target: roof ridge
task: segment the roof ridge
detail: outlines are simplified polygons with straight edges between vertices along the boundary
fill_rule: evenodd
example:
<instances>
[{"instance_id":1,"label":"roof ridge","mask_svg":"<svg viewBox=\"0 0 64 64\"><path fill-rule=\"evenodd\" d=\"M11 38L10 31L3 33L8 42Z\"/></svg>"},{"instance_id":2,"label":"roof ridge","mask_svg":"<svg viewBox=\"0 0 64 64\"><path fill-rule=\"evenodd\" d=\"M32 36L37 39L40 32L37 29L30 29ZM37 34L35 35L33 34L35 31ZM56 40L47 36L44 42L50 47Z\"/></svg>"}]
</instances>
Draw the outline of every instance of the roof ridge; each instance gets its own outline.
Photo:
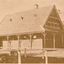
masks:
<instances>
[{"instance_id":1,"label":"roof ridge","mask_svg":"<svg viewBox=\"0 0 64 64\"><path fill-rule=\"evenodd\" d=\"M35 7L34 9L22 11L17 12L5 15L7 16L20 13L26 12L34 10L36 10ZM52 7L56 5L48 5L50 6L46 6L38 8L39 9L46 8L44 7L48 8L46 7Z\"/></svg>"}]
</instances>

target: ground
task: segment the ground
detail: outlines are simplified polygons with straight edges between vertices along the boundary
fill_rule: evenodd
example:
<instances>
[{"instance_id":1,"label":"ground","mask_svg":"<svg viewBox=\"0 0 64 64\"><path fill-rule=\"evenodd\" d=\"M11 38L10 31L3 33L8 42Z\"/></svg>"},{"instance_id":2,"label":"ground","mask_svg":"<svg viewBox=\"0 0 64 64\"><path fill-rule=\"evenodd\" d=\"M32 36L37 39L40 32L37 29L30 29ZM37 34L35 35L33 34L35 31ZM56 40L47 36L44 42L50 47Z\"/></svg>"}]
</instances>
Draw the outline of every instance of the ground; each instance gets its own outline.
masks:
<instances>
[{"instance_id":1,"label":"ground","mask_svg":"<svg viewBox=\"0 0 64 64\"><path fill-rule=\"evenodd\" d=\"M45 63L45 57L43 60L42 57L35 57L29 56L25 57L23 54L21 57L22 58L21 61L23 63ZM5 60L0 62L1 63L18 63L18 61L17 57L13 56L15 57L11 56L7 56ZM48 57L48 63L64 63L64 58L51 57Z\"/></svg>"},{"instance_id":2,"label":"ground","mask_svg":"<svg viewBox=\"0 0 64 64\"><path fill-rule=\"evenodd\" d=\"M45 60L45 56L44 59L42 59L42 51L35 51L33 50L32 52L26 51L26 58L24 52L21 52L21 61L22 63L45 63L46 60ZM59 50L57 49L57 51L55 50L53 51L53 50L52 51L50 50L50 51L48 51L47 55L48 55L48 63L64 63L64 53L63 50L61 50L59 49ZM0 55L0 63L18 63L18 55L15 54L13 54L13 51L11 52L11 55L7 55L8 54ZM14 51L15 52L17 53L17 51ZM44 54L44 57L46 54ZM1 59L2 57L3 59ZM59 50L60 50L60 51Z\"/></svg>"}]
</instances>

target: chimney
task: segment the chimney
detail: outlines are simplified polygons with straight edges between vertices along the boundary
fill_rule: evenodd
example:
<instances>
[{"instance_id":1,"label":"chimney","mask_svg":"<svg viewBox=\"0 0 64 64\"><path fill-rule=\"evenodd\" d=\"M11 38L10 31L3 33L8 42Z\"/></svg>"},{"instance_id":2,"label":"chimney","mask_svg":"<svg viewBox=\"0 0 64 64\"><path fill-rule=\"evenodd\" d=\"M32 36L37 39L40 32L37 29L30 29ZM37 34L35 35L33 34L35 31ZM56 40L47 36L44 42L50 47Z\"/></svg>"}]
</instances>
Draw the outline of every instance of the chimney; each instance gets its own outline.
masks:
<instances>
[{"instance_id":1,"label":"chimney","mask_svg":"<svg viewBox=\"0 0 64 64\"><path fill-rule=\"evenodd\" d=\"M35 8L38 9L39 5L37 4L35 4Z\"/></svg>"}]
</instances>

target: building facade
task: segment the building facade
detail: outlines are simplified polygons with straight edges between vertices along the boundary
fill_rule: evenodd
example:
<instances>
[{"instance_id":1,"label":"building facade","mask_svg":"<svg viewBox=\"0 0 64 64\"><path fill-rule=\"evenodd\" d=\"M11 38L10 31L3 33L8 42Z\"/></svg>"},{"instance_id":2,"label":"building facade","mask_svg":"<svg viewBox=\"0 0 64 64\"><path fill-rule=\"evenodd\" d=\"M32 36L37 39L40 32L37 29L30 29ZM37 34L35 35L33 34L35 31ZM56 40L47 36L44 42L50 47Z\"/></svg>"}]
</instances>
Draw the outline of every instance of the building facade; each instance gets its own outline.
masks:
<instances>
[{"instance_id":1,"label":"building facade","mask_svg":"<svg viewBox=\"0 0 64 64\"><path fill-rule=\"evenodd\" d=\"M35 49L50 48L64 48L64 30L62 21L56 8L54 4L53 6L49 6L35 9L23 12L19 12L19 13L12 14L5 16L5 17L1 23L0 26L0 46L4 48L2 49L20 49L18 48L23 49L25 48L30 49Z\"/></svg>"}]
</instances>

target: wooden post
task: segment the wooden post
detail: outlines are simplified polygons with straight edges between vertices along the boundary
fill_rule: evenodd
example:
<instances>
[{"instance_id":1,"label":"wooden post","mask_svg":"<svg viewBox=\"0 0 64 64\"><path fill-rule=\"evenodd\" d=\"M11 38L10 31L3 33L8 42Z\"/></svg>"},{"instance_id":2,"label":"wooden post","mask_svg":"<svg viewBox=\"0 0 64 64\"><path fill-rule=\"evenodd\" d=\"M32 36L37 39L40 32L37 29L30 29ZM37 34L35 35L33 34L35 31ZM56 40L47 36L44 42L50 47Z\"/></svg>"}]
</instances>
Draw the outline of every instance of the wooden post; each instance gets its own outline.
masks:
<instances>
[{"instance_id":1,"label":"wooden post","mask_svg":"<svg viewBox=\"0 0 64 64\"><path fill-rule=\"evenodd\" d=\"M44 59L44 55L45 47L45 42L46 44L45 38L46 34L44 33L41 34L45 37L42 39L42 59Z\"/></svg>"},{"instance_id":2,"label":"wooden post","mask_svg":"<svg viewBox=\"0 0 64 64\"><path fill-rule=\"evenodd\" d=\"M62 49L63 47L63 37L64 35L62 33Z\"/></svg>"},{"instance_id":3,"label":"wooden post","mask_svg":"<svg viewBox=\"0 0 64 64\"><path fill-rule=\"evenodd\" d=\"M45 49L46 39L46 34L43 34L44 38L44 46L43 46Z\"/></svg>"},{"instance_id":4,"label":"wooden post","mask_svg":"<svg viewBox=\"0 0 64 64\"><path fill-rule=\"evenodd\" d=\"M10 51L11 47L11 42L9 40L9 36L7 36L7 43L8 41L7 46Z\"/></svg>"},{"instance_id":5,"label":"wooden post","mask_svg":"<svg viewBox=\"0 0 64 64\"><path fill-rule=\"evenodd\" d=\"M32 34L31 33L29 34L30 40L30 49L32 49L32 42L33 42L32 38Z\"/></svg>"},{"instance_id":6,"label":"wooden post","mask_svg":"<svg viewBox=\"0 0 64 64\"><path fill-rule=\"evenodd\" d=\"M43 38L42 40L42 59L44 59L44 54L43 43Z\"/></svg>"},{"instance_id":7,"label":"wooden post","mask_svg":"<svg viewBox=\"0 0 64 64\"><path fill-rule=\"evenodd\" d=\"M11 41L9 41L10 47L11 50Z\"/></svg>"},{"instance_id":8,"label":"wooden post","mask_svg":"<svg viewBox=\"0 0 64 64\"><path fill-rule=\"evenodd\" d=\"M21 48L20 41L20 36L17 36L18 40L18 64L21 64L21 53L20 46Z\"/></svg>"},{"instance_id":9,"label":"wooden post","mask_svg":"<svg viewBox=\"0 0 64 64\"><path fill-rule=\"evenodd\" d=\"M26 56L26 47L25 49L25 58Z\"/></svg>"},{"instance_id":10,"label":"wooden post","mask_svg":"<svg viewBox=\"0 0 64 64\"><path fill-rule=\"evenodd\" d=\"M21 51L19 49L18 54L18 64L21 64Z\"/></svg>"},{"instance_id":11,"label":"wooden post","mask_svg":"<svg viewBox=\"0 0 64 64\"><path fill-rule=\"evenodd\" d=\"M48 64L48 62L47 51L45 51L45 63Z\"/></svg>"},{"instance_id":12,"label":"wooden post","mask_svg":"<svg viewBox=\"0 0 64 64\"><path fill-rule=\"evenodd\" d=\"M30 43L31 41L30 45L31 50L32 48L32 34L30 34Z\"/></svg>"},{"instance_id":13,"label":"wooden post","mask_svg":"<svg viewBox=\"0 0 64 64\"><path fill-rule=\"evenodd\" d=\"M20 36L16 36L18 37L18 49L22 48L21 47Z\"/></svg>"},{"instance_id":14,"label":"wooden post","mask_svg":"<svg viewBox=\"0 0 64 64\"><path fill-rule=\"evenodd\" d=\"M53 47L55 50L55 34L53 32Z\"/></svg>"}]
</instances>

